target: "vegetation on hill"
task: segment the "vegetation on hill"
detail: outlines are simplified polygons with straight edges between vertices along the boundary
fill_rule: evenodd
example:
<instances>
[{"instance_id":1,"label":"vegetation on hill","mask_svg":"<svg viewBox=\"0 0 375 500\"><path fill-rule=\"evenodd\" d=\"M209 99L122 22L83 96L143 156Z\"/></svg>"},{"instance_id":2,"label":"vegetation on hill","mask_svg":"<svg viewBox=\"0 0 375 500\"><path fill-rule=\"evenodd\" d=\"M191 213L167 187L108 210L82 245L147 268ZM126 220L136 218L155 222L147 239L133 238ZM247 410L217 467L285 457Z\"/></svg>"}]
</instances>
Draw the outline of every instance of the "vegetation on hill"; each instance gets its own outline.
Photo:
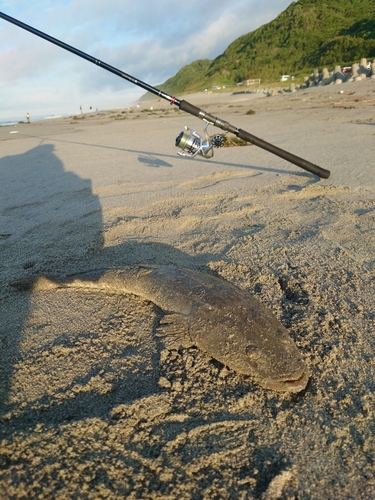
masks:
<instances>
[{"instance_id":1,"label":"vegetation on hill","mask_svg":"<svg viewBox=\"0 0 375 500\"><path fill-rule=\"evenodd\" d=\"M185 66L173 77L167 80L164 84L160 86L162 89L164 91L171 94L183 92L185 89L195 85L202 77L208 70L212 61L205 59L203 60L197 60L190 64Z\"/></svg>"},{"instance_id":2,"label":"vegetation on hill","mask_svg":"<svg viewBox=\"0 0 375 500\"><path fill-rule=\"evenodd\" d=\"M159 87L168 93L175 94L197 91L213 85L235 84L247 79L261 78L264 83L277 80L281 74L309 74L317 67L327 67L332 69L337 64L345 66L359 61L362 57L375 58L375 0L299 0L294 2L274 20L252 32L237 38L222 54L212 61L206 60L196 61L184 67L173 77Z\"/></svg>"}]
</instances>

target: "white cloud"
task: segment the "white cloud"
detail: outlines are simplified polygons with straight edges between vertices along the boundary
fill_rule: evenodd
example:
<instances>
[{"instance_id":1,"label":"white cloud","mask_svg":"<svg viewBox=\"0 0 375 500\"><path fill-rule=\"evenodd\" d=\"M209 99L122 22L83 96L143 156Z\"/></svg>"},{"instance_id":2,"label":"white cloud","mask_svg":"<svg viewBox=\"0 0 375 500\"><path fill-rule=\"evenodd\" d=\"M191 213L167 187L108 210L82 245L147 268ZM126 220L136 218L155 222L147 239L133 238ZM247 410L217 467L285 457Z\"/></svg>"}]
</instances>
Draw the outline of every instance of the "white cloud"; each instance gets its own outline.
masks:
<instances>
[{"instance_id":1,"label":"white cloud","mask_svg":"<svg viewBox=\"0 0 375 500\"><path fill-rule=\"evenodd\" d=\"M273 19L290 4L290 0L272 0L261 3L257 0L216 0L180 2L161 0L155 2L140 0L36 0L32 2L24 0L1 1L1 11L45 32L154 86L172 76L184 65L197 59L217 57L237 37L252 30ZM0 120L20 114L22 118L27 110L35 115L56 114L78 109L81 103L86 102L101 109L116 106L121 107L137 98L143 91L129 83L1 19L0 21Z\"/></svg>"}]
</instances>

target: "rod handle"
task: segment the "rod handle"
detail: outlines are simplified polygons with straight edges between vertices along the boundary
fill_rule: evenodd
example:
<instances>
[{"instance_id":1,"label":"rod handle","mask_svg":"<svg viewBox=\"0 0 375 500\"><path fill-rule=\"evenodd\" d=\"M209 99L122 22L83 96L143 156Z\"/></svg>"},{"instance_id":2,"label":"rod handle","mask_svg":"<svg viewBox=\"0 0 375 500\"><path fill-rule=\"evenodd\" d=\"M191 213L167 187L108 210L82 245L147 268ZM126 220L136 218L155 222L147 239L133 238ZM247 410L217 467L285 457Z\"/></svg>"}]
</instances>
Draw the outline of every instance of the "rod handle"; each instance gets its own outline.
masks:
<instances>
[{"instance_id":1,"label":"rod handle","mask_svg":"<svg viewBox=\"0 0 375 500\"><path fill-rule=\"evenodd\" d=\"M276 155L300 167L305 170L310 172L322 178L328 179L330 175L330 171L316 165L310 162L284 150L265 141L241 129L240 128L236 134L239 138L251 143Z\"/></svg>"}]
</instances>

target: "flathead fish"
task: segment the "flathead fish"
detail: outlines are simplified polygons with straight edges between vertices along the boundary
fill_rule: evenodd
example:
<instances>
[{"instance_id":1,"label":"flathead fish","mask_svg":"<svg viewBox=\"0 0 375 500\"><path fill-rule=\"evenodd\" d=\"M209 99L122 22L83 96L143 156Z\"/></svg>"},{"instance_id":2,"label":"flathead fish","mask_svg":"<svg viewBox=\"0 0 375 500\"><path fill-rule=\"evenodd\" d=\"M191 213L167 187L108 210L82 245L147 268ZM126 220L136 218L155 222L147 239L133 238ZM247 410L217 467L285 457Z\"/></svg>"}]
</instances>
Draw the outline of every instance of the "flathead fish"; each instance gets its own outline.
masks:
<instances>
[{"instance_id":1,"label":"flathead fish","mask_svg":"<svg viewBox=\"0 0 375 500\"><path fill-rule=\"evenodd\" d=\"M220 362L239 373L251 376L260 386L277 391L298 392L305 388L309 379L309 371L300 353L285 328L259 300L234 285L210 275L189 269L174 267L160 267L145 265L138 265L114 270L96 270L68 276L42 276L11 284L19 289L49 289L69 287L99 289L113 293L130 293L152 302L163 310L164 318L160 324L159 330L172 345L181 346L195 345Z\"/></svg>"}]
</instances>

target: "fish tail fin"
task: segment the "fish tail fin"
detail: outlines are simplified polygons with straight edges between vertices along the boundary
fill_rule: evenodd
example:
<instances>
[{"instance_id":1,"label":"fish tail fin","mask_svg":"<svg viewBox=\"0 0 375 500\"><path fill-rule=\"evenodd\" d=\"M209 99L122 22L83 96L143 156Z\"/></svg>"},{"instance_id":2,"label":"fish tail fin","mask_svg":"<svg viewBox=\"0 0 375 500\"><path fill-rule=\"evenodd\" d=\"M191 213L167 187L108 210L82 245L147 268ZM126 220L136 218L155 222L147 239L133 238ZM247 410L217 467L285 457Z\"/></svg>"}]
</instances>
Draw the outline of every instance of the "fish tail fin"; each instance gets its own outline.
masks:
<instances>
[{"instance_id":1,"label":"fish tail fin","mask_svg":"<svg viewBox=\"0 0 375 500\"><path fill-rule=\"evenodd\" d=\"M64 286L59 280L58 278L50 276L36 276L38 277L33 277L9 283L11 287L19 291L44 290L55 289Z\"/></svg>"}]
</instances>

